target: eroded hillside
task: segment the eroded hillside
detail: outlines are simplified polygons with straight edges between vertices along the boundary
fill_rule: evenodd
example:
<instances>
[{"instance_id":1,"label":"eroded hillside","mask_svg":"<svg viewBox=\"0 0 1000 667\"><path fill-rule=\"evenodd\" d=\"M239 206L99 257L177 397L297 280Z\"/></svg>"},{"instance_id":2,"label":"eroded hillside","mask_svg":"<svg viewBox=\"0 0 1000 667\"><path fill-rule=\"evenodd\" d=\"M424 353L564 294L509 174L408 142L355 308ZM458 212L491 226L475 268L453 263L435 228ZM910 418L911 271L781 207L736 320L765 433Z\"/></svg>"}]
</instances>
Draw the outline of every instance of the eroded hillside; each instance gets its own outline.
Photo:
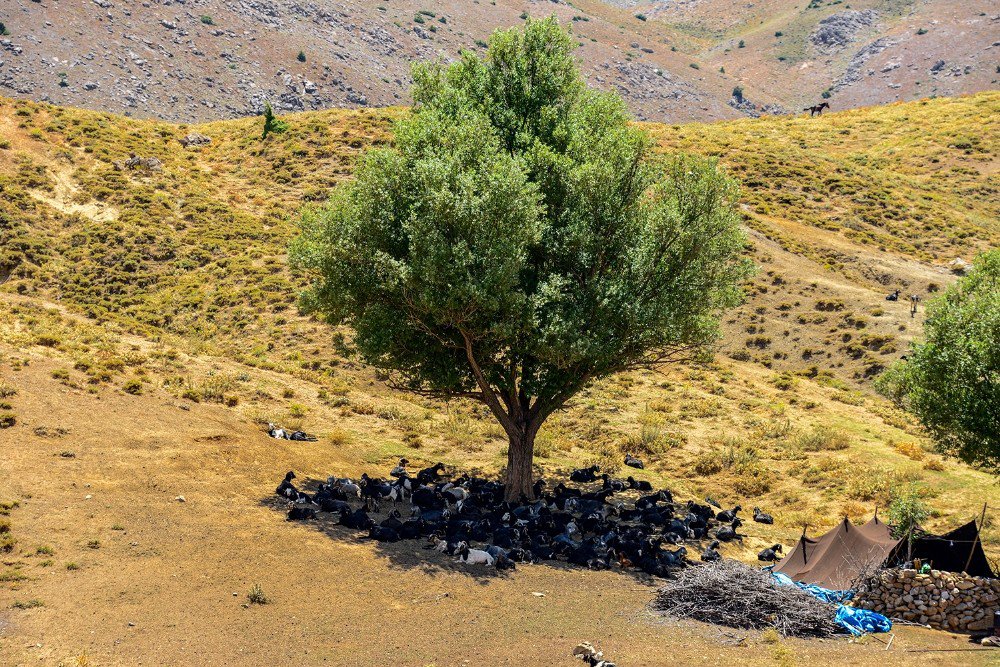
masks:
<instances>
[{"instance_id":1,"label":"eroded hillside","mask_svg":"<svg viewBox=\"0 0 1000 667\"><path fill-rule=\"evenodd\" d=\"M10 96L181 122L193 122L261 113L265 99L284 112L335 107L375 107L407 103L412 61L455 58L462 49L482 50L493 30L520 24L525 18L555 16L577 36L582 70L591 86L620 92L640 119L673 122L790 113L827 97L836 109L998 88L997 10L991 1L911 0L767 0L743 4L722 0L542 0L345 2L281 0L199 0L188 2L117 0L65 3L11 0L0 11L0 91Z\"/></svg>"}]
</instances>

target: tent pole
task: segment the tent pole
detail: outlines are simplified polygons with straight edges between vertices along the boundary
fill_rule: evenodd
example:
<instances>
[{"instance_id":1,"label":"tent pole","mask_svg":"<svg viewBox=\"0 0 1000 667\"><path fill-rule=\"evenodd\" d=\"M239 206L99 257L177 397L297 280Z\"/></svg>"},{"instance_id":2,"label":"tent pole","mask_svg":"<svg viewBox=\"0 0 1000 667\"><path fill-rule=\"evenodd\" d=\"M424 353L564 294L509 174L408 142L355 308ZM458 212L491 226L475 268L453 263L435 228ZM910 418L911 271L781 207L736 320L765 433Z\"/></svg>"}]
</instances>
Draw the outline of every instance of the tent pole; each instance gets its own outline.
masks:
<instances>
[{"instance_id":1,"label":"tent pole","mask_svg":"<svg viewBox=\"0 0 1000 667\"><path fill-rule=\"evenodd\" d=\"M987 504L984 503L979 522L977 526L977 533L975 538L972 542L969 555L964 569L967 572L970 566L976 545L980 540L979 534L982 528L984 523Z\"/></svg>"},{"instance_id":2,"label":"tent pole","mask_svg":"<svg viewBox=\"0 0 1000 667\"><path fill-rule=\"evenodd\" d=\"M910 518L907 539L907 562L912 564L912 555L913 533L913 524L914 524L912 516Z\"/></svg>"}]
</instances>

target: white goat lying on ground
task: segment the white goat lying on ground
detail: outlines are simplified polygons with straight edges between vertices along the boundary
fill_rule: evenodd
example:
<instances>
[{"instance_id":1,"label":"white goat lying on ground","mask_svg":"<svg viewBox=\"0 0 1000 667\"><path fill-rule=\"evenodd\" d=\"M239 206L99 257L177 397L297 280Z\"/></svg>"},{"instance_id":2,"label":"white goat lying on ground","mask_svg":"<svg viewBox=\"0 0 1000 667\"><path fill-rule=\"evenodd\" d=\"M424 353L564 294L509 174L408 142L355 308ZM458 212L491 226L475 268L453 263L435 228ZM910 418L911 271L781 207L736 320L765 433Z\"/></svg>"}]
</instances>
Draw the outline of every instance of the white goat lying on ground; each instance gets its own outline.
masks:
<instances>
[{"instance_id":1,"label":"white goat lying on ground","mask_svg":"<svg viewBox=\"0 0 1000 667\"><path fill-rule=\"evenodd\" d=\"M495 561L494 557L485 551L477 549L470 549L467 545L457 552L458 561L467 564L484 564L488 566L493 566Z\"/></svg>"}]
</instances>

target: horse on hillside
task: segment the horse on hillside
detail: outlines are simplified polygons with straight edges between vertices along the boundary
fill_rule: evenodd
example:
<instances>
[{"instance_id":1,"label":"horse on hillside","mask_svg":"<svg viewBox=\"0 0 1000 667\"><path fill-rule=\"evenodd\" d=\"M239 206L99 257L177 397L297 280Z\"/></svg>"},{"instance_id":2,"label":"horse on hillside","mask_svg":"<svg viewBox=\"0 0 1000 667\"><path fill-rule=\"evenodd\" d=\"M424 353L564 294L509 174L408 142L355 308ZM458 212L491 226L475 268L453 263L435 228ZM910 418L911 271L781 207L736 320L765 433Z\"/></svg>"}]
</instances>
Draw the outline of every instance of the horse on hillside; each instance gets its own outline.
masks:
<instances>
[{"instance_id":1,"label":"horse on hillside","mask_svg":"<svg viewBox=\"0 0 1000 667\"><path fill-rule=\"evenodd\" d=\"M829 102L823 102L820 104L805 108L804 111L810 111L810 118L817 114L821 115L824 108L830 108Z\"/></svg>"}]
</instances>

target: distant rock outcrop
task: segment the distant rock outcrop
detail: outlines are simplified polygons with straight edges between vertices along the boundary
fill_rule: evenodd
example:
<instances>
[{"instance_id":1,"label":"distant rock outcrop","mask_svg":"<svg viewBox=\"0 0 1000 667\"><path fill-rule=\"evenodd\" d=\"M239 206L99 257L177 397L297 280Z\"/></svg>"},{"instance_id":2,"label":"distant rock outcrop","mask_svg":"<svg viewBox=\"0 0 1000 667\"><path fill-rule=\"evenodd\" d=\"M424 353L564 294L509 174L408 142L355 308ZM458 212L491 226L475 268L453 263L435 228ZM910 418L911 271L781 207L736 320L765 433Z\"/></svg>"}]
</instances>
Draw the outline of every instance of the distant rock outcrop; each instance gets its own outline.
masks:
<instances>
[{"instance_id":1,"label":"distant rock outcrop","mask_svg":"<svg viewBox=\"0 0 1000 667\"><path fill-rule=\"evenodd\" d=\"M896 42L886 37L878 39L859 50L852 58L846 71L830 89L830 93L835 93L852 84L856 83L862 79L864 66L871 58L877 55L886 49L896 44Z\"/></svg>"},{"instance_id":2,"label":"distant rock outcrop","mask_svg":"<svg viewBox=\"0 0 1000 667\"><path fill-rule=\"evenodd\" d=\"M810 41L819 53L829 55L841 51L856 39L857 34L864 29L873 26L879 14L874 10L869 9L864 11L850 10L837 13L822 19L817 27L809 37Z\"/></svg>"},{"instance_id":3,"label":"distant rock outcrop","mask_svg":"<svg viewBox=\"0 0 1000 667\"><path fill-rule=\"evenodd\" d=\"M205 135L198 133L190 133L178 141L186 148L190 146L196 146L211 143L211 138Z\"/></svg>"}]
</instances>

